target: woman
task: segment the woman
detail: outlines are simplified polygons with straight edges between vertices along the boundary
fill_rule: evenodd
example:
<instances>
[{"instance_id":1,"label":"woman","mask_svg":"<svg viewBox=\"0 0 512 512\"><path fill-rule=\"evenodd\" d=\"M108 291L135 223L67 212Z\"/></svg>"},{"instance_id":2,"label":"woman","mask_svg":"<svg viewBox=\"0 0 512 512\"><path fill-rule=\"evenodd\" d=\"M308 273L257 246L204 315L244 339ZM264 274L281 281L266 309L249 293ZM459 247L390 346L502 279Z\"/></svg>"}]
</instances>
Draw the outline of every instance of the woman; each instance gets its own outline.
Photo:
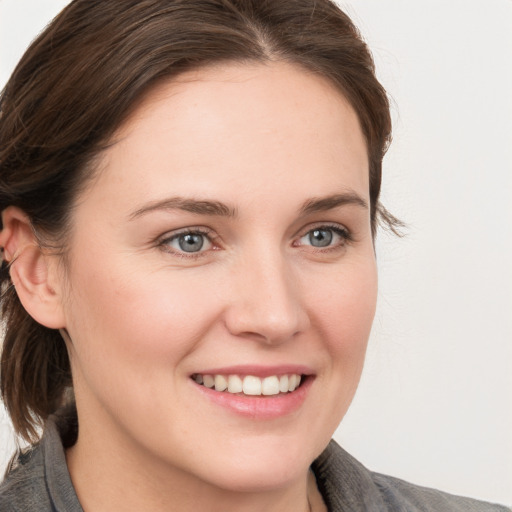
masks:
<instances>
[{"instance_id":1,"label":"woman","mask_svg":"<svg viewBox=\"0 0 512 512\"><path fill-rule=\"evenodd\" d=\"M506 510L502 508L421 488L369 472L329 439L348 408L358 383L375 308L377 281L373 240L379 218L393 227L395 221L379 204L382 159L390 139L389 108L385 92L375 78L371 56L349 19L330 2L281 2L200 0L107 2L78 0L65 9L28 50L3 93L0 144L3 267L2 284L6 331L2 359L2 394L18 434L34 443L43 424L42 440L16 460L0 491L2 508L9 510L267 510Z\"/></svg>"}]
</instances>

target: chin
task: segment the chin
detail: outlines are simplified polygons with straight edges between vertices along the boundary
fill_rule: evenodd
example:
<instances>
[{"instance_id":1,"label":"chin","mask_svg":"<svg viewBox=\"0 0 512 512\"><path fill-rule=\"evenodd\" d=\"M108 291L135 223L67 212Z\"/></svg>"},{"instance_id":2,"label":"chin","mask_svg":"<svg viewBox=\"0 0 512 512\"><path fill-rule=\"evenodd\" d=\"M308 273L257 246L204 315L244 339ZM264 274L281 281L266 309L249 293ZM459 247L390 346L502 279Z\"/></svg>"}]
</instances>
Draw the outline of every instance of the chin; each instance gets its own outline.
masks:
<instances>
[{"instance_id":1,"label":"chin","mask_svg":"<svg viewBox=\"0 0 512 512\"><path fill-rule=\"evenodd\" d=\"M252 439L234 439L229 449L217 454L211 453L211 462L204 462L202 469L207 471L207 479L216 486L223 489L239 492L256 492L277 490L291 485L295 482L301 481L307 474L309 467L318 454L322 451L323 447L313 450L311 444L311 439L298 441L291 439L261 435Z\"/></svg>"},{"instance_id":2,"label":"chin","mask_svg":"<svg viewBox=\"0 0 512 512\"><path fill-rule=\"evenodd\" d=\"M268 462L263 460L255 461L251 464L244 464L243 467L236 464L231 465L222 466L223 470L218 475L212 482L216 487L234 492L240 492L247 493L278 490L289 486L296 482L301 481L307 473L311 461L306 462L302 461L298 465L295 461L284 458L276 464L274 461Z\"/></svg>"}]
</instances>

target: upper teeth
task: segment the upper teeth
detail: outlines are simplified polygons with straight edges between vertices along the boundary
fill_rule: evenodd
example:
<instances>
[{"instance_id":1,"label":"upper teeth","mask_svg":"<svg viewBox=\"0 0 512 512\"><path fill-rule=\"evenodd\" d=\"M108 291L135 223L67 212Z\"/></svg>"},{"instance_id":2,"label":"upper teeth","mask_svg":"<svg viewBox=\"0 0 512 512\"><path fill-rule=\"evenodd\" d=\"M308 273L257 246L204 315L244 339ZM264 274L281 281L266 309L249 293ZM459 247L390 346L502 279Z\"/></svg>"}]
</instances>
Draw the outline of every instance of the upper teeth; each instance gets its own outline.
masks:
<instances>
[{"instance_id":1,"label":"upper teeth","mask_svg":"<svg viewBox=\"0 0 512 512\"><path fill-rule=\"evenodd\" d=\"M196 382L209 388L213 388L217 391L226 391L230 393L242 393L246 395L276 395L280 393L292 392L298 387L301 381L301 376L298 374L292 374L277 376L277 375L260 378L256 376L248 375L244 377L237 375L209 375L195 374L193 377Z\"/></svg>"}]
</instances>

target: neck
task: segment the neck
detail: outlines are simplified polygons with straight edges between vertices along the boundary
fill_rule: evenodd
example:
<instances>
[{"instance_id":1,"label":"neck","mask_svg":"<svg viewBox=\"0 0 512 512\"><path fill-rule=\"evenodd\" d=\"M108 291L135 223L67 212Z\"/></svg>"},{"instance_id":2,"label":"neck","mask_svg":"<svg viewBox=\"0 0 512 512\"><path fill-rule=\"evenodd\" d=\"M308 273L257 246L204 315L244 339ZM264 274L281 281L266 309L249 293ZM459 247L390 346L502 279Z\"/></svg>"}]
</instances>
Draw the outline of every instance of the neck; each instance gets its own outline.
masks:
<instances>
[{"instance_id":1,"label":"neck","mask_svg":"<svg viewBox=\"0 0 512 512\"><path fill-rule=\"evenodd\" d=\"M77 443L66 452L68 466L74 486L83 509L88 512L105 512L113 510L156 512L179 510L183 512L201 510L207 512L291 512L324 510L313 474L307 470L298 479L278 488L240 490L224 489L199 479L188 473L169 466L163 461L149 458L104 439L98 442L97 436L87 436L87 430L81 428Z\"/></svg>"}]
</instances>

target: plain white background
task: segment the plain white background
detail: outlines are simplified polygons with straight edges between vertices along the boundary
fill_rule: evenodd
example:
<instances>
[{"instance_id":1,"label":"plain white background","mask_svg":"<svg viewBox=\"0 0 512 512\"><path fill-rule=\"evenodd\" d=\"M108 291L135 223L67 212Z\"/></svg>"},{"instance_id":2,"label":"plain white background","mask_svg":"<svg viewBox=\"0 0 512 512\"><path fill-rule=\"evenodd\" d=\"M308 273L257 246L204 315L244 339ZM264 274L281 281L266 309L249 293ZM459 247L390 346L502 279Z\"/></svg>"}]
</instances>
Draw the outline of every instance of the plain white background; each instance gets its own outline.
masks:
<instances>
[{"instance_id":1,"label":"plain white background","mask_svg":"<svg viewBox=\"0 0 512 512\"><path fill-rule=\"evenodd\" d=\"M414 0L353 0L340 3L354 19L373 51L379 76L393 100L394 141L384 163L383 203L408 224L407 237L399 240L383 233L376 241L380 275L379 305L364 373L355 401L335 436L345 448L371 469L456 493L512 505L512 0ZM66 0L0 0L0 87L5 82L29 42L65 4ZM0 414L0 467L4 465L14 444L5 415Z\"/></svg>"}]
</instances>

